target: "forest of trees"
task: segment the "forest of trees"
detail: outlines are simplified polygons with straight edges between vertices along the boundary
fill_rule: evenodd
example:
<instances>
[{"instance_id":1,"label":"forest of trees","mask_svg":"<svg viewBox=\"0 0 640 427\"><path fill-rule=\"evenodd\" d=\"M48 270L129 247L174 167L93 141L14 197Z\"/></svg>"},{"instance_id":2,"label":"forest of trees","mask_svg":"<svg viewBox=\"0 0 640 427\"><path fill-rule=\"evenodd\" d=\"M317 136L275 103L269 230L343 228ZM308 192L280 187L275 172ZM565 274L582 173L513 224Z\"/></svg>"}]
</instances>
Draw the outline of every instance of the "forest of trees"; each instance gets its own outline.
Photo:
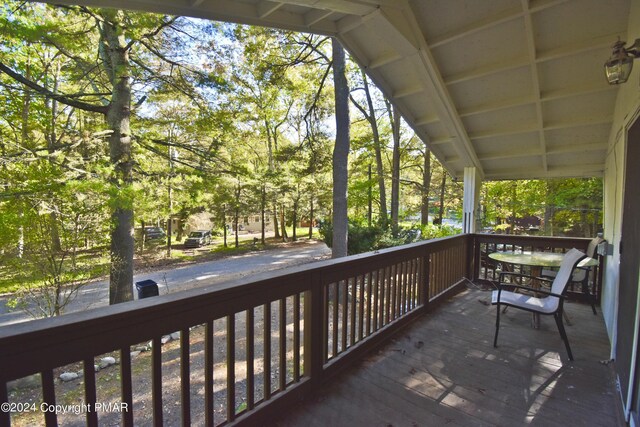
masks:
<instances>
[{"instance_id":1,"label":"forest of trees","mask_svg":"<svg viewBox=\"0 0 640 427\"><path fill-rule=\"evenodd\" d=\"M133 260L137 249L133 228L168 223L171 217L187 218L194 213L208 212L221 229L228 215L271 215L277 238L286 232L285 225L304 219L322 221L324 234L334 245L334 254L347 255L346 231L362 235L376 231L365 248L348 248L348 253L407 241L406 228L422 227L422 237L439 235L428 222L460 217L463 183L453 182L422 141L406 125L392 105L348 56L335 40L321 36L137 12L7 1L0 8L0 30L4 36L0 51L0 182L0 253L3 269L12 269L16 280L40 280L53 290L47 311L56 315L72 292L61 284L80 283L102 272L110 275L110 303L132 300ZM549 235L570 232L592 233L599 225L602 185L599 179L484 183L482 194L485 204L482 217L486 225L509 224L509 218L542 215Z\"/></svg>"}]
</instances>

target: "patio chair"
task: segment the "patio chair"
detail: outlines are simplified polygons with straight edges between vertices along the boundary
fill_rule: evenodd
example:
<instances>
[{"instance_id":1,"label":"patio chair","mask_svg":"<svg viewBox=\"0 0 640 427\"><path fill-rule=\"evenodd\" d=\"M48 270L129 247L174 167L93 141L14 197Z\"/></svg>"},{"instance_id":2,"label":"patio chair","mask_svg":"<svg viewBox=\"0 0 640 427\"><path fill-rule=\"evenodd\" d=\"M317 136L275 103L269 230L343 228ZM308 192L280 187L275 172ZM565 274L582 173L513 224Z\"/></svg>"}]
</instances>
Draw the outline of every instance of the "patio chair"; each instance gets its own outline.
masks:
<instances>
[{"instance_id":1,"label":"patio chair","mask_svg":"<svg viewBox=\"0 0 640 427\"><path fill-rule=\"evenodd\" d=\"M597 315L595 292L591 292L589 284L590 280L590 267L577 267L574 271L571 277L570 283L580 284L583 293L587 298L591 306L594 315ZM599 244L605 240L599 237L594 237L587 246L586 256L591 258L595 257L596 250ZM554 279L558 271L548 269L543 269L541 273L541 277Z\"/></svg>"},{"instance_id":2,"label":"patio chair","mask_svg":"<svg viewBox=\"0 0 640 427\"><path fill-rule=\"evenodd\" d=\"M508 283L504 283L503 279L505 275L528 277L533 280L552 282L550 280L514 273L502 272L499 278L498 290L492 292L492 304L497 305L496 326L494 341L494 347L497 347L497 343L500 321L501 305L522 309L536 314L553 315L561 337L565 344L569 359L573 361L573 357L562 319L564 295L571 278L574 269L581 260L586 257L584 253L574 248L566 253L559 270L551 285L550 291ZM534 293L517 293L506 289L525 290Z\"/></svg>"}]
</instances>

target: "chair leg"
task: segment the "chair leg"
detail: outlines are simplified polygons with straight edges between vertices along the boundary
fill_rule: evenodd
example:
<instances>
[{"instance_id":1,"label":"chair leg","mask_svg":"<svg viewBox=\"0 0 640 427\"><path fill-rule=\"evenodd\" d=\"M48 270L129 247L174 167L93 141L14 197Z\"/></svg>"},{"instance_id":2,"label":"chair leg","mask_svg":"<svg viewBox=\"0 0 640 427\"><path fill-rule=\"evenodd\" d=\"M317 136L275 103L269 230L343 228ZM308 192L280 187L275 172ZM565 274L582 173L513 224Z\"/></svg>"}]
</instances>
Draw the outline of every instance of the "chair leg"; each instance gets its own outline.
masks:
<instances>
[{"instance_id":1,"label":"chair leg","mask_svg":"<svg viewBox=\"0 0 640 427\"><path fill-rule=\"evenodd\" d=\"M562 319L562 314L561 312L557 312L553 314L562 339L564 341L569 358L569 360L574 360L573 357L566 332L564 328L563 322Z\"/></svg>"},{"instance_id":2,"label":"chair leg","mask_svg":"<svg viewBox=\"0 0 640 427\"><path fill-rule=\"evenodd\" d=\"M497 347L497 342L499 329L500 319L500 305L498 302L497 306L496 325L496 327L494 339L494 347Z\"/></svg>"},{"instance_id":3,"label":"chair leg","mask_svg":"<svg viewBox=\"0 0 640 427\"><path fill-rule=\"evenodd\" d=\"M595 305L595 295L592 294L589 290L588 279L588 275L587 277L582 283L582 288L583 294L585 294L589 301L594 315L597 315L597 313Z\"/></svg>"}]
</instances>

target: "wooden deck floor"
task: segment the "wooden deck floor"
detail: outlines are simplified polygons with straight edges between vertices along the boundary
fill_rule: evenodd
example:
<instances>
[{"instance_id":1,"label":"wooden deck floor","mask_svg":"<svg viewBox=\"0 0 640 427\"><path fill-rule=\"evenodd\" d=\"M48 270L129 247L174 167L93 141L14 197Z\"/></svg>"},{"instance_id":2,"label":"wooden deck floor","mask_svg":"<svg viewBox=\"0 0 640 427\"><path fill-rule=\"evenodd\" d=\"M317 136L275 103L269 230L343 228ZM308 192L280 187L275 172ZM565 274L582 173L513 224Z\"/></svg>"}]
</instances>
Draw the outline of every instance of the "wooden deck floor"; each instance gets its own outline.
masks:
<instances>
[{"instance_id":1,"label":"wooden deck floor","mask_svg":"<svg viewBox=\"0 0 640 427\"><path fill-rule=\"evenodd\" d=\"M311 399L295 407L274 424L281 426L462 426L525 425L548 426L611 426L624 425L620 418L611 365L600 363L609 358L609 344L601 314L594 316L589 305L570 303L566 307L573 324L567 331L576 361L569 362L552 317L543 316L539 330L531 329L531 314L511 309L502 318L498 349L492 347L495 321L495 307L486 305L491 293L485 291L469 290L456 296L397 335L392 341L351 369L333 380Z\"/></svg>"}]
</instances>

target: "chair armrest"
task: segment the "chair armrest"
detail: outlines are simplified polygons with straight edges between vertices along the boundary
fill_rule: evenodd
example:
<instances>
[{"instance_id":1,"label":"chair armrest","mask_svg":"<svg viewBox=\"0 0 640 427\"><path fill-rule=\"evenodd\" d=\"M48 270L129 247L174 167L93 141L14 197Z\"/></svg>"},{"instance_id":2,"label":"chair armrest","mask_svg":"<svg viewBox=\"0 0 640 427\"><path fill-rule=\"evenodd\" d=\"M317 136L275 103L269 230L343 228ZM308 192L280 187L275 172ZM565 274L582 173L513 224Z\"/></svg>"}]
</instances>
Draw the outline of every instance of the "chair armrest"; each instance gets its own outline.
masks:
<instances>
[{"instance_id":1,"label":"chair armrest","mask_svg":"<svg viewBox=\"0 0 640 427\"><path fill-rule=\"evenodd\" d=\"M510 272L501 272L499 276L499 283L502 283L503 276L507 275L511 276L527 278L534 280L541 281L543 281L551 283L553 280L535 276L518 273Z\"/></svg>"},{"instance_id":2,"label":"chair armrest","mask_svg":"<svg viewBox=\"0 0 640 427\"><path fill-rule=\"evenodd\" d=\"M505 284L499 283L499 288L500 292L504 286L505 287L521 289L534 292L539 294L543 294L548 296L552 296L565 299L566 298L568 298L564 295L562 295L536 288L519 285L509 284Z\"/></svg>"}]
</instances>

